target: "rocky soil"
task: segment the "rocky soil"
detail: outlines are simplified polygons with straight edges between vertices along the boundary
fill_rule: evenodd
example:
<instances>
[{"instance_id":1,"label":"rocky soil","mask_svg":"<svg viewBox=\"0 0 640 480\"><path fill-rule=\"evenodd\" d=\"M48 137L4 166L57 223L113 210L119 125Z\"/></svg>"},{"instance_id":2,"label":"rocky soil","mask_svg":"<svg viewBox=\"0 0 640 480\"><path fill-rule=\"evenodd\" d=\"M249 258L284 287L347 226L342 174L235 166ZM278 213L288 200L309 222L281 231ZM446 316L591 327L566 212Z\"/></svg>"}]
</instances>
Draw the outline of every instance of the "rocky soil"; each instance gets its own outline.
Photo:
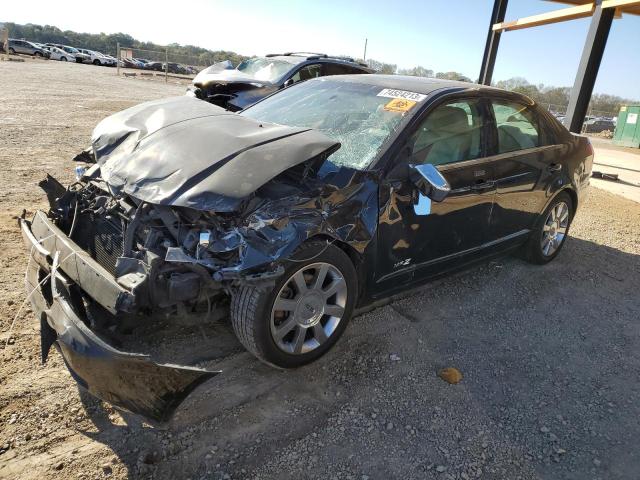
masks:
<instances>
[{"instance_id":1,"label":"rocky soil","mask_svg":"<svg viewBox=\"0 0 640 480\"><path fill-rule=\"evenodd\" d=\"M45 366L40 365L38 324L27 307L17 317L11 335L8 330L24 299L23 276L26 258L14 215L45 206L37 182L47 171L68 182L73 176L72 156L86 146L93 126L104 116L144 100L182 94L185 87L149 80L117 78L113 69L45 61L0 64L0 232L0 479L188 478L193 479L355 479L637 479L640 468L640 204L593 188L581 208L561 256L545 267L535 267L508 256L423 287L401 299L354 319L336 348L319 362L295 371L277 371L262 364L243 351L224 322L204 326L184 325L162 332L143 326L133 332L126 346L179 360L186 352L201 365L225 372L203 385L183 404L169 426L154 427L129 414L121 413L79 391L55 351ZM436 373L447 366L459 369L464 377L459 384L447 384Z\"/></svg>"}]
</instances>

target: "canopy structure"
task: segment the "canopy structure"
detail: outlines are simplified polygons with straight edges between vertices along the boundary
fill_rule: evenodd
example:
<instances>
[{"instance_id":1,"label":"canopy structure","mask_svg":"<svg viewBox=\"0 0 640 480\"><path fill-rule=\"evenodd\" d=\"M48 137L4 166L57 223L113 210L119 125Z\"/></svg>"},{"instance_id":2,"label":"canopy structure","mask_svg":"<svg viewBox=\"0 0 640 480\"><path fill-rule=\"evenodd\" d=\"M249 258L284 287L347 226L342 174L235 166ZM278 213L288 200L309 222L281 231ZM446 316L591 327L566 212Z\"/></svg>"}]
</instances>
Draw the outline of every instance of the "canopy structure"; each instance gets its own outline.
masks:
<instances>
[{"instance_id":1,"label":"canopy structure","mask_svg":"<svg viewBox=\"0 0 640 480\"><path fill-rule=\"evenodd\" d=\"M480 83L490 85L493 74L501 33L582 18L591 17L591 21L571 94L564 125L571 131L579 134L585 117L612 23L614 18L619 18L624 14L640 15L640 0L549 0L558 3L572 5L560 9L511 21L504 21L508 0L495 0L480 73Z\"/></svg>"}]
</instances>

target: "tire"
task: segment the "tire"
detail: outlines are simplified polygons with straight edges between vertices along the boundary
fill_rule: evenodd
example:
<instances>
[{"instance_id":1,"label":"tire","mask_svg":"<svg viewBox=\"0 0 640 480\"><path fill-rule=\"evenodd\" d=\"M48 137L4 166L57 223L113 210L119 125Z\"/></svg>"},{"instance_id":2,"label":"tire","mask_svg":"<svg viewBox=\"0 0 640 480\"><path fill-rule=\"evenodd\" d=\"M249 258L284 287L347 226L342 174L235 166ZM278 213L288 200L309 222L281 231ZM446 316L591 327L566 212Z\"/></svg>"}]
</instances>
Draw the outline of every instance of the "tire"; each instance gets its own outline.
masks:
<instances>
[{"instance_id":1,"label":"tire","mask_svg":"<svg viewBox=\"0 0 640 480\"><path fill-rule=\"evenodd\" d=\"M13 55L17 54L16 53L14 49L10 47L9 50L9 54Z\"/></svg>"},{"instance_id":2,"label":"tire","mask_svg":"<svg viewBox=\"0 0 640 480\"><path fill-rule=\"evenodd\" d=\"M533 264L543 265L554 259L560 252L564 244L569 233L569 229L574 215L574 208L572 198L565 192L561 192L554 198L544 212L538 219L524 249L524 258L529 262ZM551 237L544 235L547 234L553 236L555 235L555 240L550 243L547 240ZM560 219L558 224L551 218L554 215ZM566 207L566 222L564 222L564 210L561 204ZM551 222L551 226L547 225Z\"/></svg>"},{"instance_id":3,"label":"tire","mask_svg":"<svg viewBox=\"0 0 640 480\"><path fill-rule=\"evenodd\" d=\"M60 58L60 62L61 61L67 62L67 58L63 56L63 57Z\"/></svg>"},{"instance_id":4,"label":"tire","mask_svg":"<svg viewBox=\"0 0 640 480\"><path fill-rule=\"evenodd\" d=\"M43 54L39 52L35 51L37 52L34 52L34 57L38 57L42 58L43 56Z\"/></svg>"},{"instance_id":5,"label":"tire","mask_svg":"<svg viewBox=\"0 0 640 480\"><path fill-rule=\"evenodd\" d=\"M312 241L299 248L290 260L283 261L285 272L272 287L266 289L255 286L243 286L232 295L231 308L231 320L236 336L246 349L260 360L273 366L284 368L294 368L310 363L325 354L338 340L346 328L352 314L358 292L356 271L350 259L341 249L324 241ZM297 305L291 311L277 310L276 299L279 305ZM307 288L302 295L295 279L302 278ZM324 281L317 290L314 285L321 275ZM325 313L325 309L335 314Z\"/></svg>"},{"instance_id":6,"label":"tire","mask_svg":"<svg viewBox=\"0 0 640 480\"><path fill-rule=\"evenodd\" d=\"M101 64L101 62L97 59L95 59L92 63L94 64L92 65L100 66Z\"/></svg>"}]
</instances>

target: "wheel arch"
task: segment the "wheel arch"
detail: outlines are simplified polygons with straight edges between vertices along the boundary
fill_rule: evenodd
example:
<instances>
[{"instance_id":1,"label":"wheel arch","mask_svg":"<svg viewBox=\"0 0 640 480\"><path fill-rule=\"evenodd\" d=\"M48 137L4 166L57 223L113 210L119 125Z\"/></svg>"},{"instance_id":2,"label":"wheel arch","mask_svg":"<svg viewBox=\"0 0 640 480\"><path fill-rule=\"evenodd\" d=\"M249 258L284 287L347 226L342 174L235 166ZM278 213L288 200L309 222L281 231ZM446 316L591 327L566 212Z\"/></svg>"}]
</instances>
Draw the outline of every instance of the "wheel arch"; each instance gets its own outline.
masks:
<instances>
[{"instance_id":1,"label":"wheel arch","mask_svg":"<svg viewBox=\"0 0 640 480\"><path fill-rule=\"evenodd\" d=\"M546 210L558 195L564 193L568 194L571 199L572 203L572 207L571 218L575 215L578 205L578 196L576 191L571 185L567 184L567 185L560 189L552 192L540 213L542 216Z\"/></svg>"},{"instance_id":2,"label":"wheel arch","mask_svg":"<svg viewBox=\"0 0 640 480\"><path fill-rule=\"evenodd\" d=\"M348 256L356 271L358 286L358 298L362 298L366 278L362 254L347 242L324 233L320 233L310 237L303 242L303 244L314 241L326 241L339 248Z\"/></svg>"}]
</instances>

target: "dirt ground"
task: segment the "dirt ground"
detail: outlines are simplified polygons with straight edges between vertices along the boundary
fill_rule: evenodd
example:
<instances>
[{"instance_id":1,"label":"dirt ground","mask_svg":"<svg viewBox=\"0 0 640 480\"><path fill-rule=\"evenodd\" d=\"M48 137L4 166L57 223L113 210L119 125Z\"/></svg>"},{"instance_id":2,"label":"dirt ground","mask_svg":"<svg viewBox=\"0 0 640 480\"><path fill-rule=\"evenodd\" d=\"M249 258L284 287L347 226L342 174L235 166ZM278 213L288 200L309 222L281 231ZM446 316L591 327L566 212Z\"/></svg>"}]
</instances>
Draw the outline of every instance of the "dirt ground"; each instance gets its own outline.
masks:
<instances>
[{"instance_id":1,"label":"dirt ground","mask_svg":"<svg viewBox=\"0 0 640 480\"><path fill-rule=\"evenodd\" d=\"M170 346L165 349L156 330L143 326L134 331L127 346L179 361L187 356L198 365L225 372L204 384L183 404L170 425L158 429L81 393L55 351L45 366L40 365L38 324L28 308L19 314L9 339L8 329L24 299L23 279L26 257L14 216L25 209L30 213L46 204L36 184L47 171L68 182L73 178L72 156L87 145L92 127L106 115L145 100L184 93L184 86L148 80L116 77L113 69L49 62L0 62L0 287L0 479L118 478L263 479L339 478L344 479L633 479L640 470L640 204L594 188L578 214L562 254L546 267L535 267L509 256L431 284L402 299L354 319L335 349L321 360L297 371L277 371L260 363L239 347L226 324L184 325L172 330ZM449 385L435 375L443 367L457 367L465 377L458 385Z\"/></svg>"}]
</instances>

